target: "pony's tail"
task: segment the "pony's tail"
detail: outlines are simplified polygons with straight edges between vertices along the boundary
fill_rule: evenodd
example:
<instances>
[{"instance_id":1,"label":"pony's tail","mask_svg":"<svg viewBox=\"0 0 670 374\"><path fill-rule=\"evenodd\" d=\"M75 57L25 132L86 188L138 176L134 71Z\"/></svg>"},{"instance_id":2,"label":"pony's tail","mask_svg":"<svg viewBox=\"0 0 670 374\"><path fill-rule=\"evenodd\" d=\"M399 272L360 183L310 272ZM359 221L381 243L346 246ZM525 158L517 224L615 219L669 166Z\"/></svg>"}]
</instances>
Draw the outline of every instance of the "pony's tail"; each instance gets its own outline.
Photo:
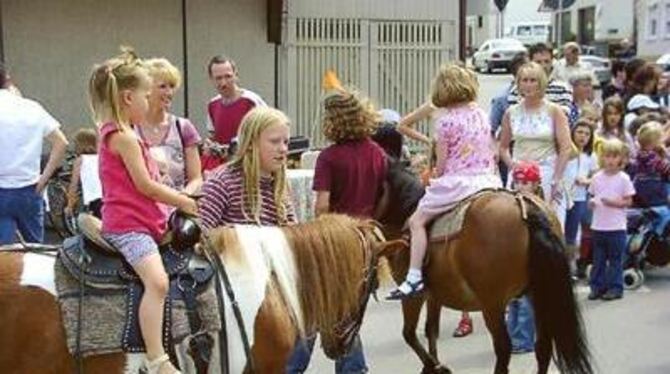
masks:
<instances>
[{"instance_id":1,"label":"pony's tail","mask_svg":"<svg viewBox=\"0 0 670 374\"><path fill-rule=\"evenodd\" d=\"M546 214L536 207L531 207L528 211L527 223L530 237L529 258L529 289L534 310L538 333L545 334L553 348L553 357L556 364L561 373L588 374L594 373L590 363L590 354L584 331L580 310L574 296L568 261L565 252L565 247L561 238L554 232Z\"/></svg>"}]
</instances>

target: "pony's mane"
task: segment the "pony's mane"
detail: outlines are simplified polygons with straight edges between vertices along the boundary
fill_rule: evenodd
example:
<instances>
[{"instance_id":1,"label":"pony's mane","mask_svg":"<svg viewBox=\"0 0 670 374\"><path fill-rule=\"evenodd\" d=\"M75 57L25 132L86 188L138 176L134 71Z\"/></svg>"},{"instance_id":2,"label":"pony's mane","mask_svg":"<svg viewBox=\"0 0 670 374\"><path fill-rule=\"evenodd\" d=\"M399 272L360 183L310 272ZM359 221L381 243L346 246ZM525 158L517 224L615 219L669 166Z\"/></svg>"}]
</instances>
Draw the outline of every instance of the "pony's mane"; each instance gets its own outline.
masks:
<instances>
[{"instance_id":1,"label":"pony's mane","mask_svg":"<svg viewBox=\"0 0 670 374\"><path fill-rule=\"evenodd\" d=\"M299 225L287 226L282 229L293 252L300 281L298 291L300 295L305 325L308 331L313 329L318 330L331 328L339 321L351 313L358 305L361 290L359 286L364 274L365 266L365 255L358 229L363 223L358 220L342 215L322 215L317 220Z\"/></svg>"}]
</instances>

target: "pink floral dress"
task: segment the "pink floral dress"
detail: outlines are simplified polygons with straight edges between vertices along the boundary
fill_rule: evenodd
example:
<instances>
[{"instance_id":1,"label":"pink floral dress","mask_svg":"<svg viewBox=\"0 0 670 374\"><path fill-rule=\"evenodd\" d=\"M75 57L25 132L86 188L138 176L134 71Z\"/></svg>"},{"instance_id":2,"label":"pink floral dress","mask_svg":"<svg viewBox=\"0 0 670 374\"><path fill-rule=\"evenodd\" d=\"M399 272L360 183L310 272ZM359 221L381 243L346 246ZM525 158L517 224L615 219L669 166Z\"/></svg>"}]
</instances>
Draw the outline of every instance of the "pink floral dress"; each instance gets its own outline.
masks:
<instances>
[{"instance_id":1,"label":"pink floral dress","mask_svg":"<svg viewBox=\"0 0 670 374\"><path fill-rule=\"evenodd\" d=\"M433 117L434 129L437 145L437 163L436 167L438 177L431 179L424 196L420 201L418 209L429 214L438 214L448 210L463 199L483 189L501 187L501 178L496 174L494 144L491 136L488 116L475 102L453 108L440 108L435 111Z\"/></svg>"}]
</instances>

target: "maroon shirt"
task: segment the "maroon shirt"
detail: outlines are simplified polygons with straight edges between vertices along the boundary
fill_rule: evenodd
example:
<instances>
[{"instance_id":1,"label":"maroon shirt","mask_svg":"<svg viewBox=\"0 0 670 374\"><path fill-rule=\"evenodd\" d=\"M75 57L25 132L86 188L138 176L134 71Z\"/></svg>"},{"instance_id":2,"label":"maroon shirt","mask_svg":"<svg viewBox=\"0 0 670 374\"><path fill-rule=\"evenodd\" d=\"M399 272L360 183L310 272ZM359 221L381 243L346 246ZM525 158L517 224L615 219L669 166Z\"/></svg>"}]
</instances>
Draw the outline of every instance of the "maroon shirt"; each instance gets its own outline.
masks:
<instances>
[{"instance_id":1,"label":"maroon shirt","mask_svg":"<svg viewBox=\"0 0 670 374\"><path fill-rule=\"evenodd\" d=\"M229 104L224 104L220 99L211 101L208 106L208 111L210 119L214 132L214 140L219 143L224 144L228 144L236 136L243 117L252 109L255 107L255 103L249 99L241 96L239 99Z\"/></svg>"},{"instance_id":2,"label":"maroon shirt","mask_svg":"<svg viewBox=\"0 0 670 374\"><path fill-rule=\"evenodd\" d=\"M386 158L383 150L369 138L358 142L348 142L331 145L320 153L316 164L313 191L330 191L330 211L361 217L372 217L377 200L381 194L387 170Z\"/></svg>"}]
</instances>

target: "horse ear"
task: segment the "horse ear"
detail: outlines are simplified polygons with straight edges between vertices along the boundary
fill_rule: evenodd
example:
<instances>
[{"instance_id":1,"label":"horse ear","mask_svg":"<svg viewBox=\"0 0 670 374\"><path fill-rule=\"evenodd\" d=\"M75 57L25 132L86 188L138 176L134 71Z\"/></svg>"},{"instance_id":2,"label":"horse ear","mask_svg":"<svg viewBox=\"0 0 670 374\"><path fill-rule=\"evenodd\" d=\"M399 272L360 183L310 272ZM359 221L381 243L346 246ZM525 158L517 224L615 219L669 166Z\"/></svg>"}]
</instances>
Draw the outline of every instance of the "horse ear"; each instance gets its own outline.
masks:
<instances>
[{"instance_id":1,"label":"horse ear","mask_svg":"<svg viewBox=\"0 0 670 374\"><path fill-rule=\"evenodd\" d=\"M409 249L409 244L406 240L402 239L397 239L395 240L387 241L379 244L377 247L377 257L385 257L389 258L393 256L401 250Z\"/></svg>"}]
</instances>

